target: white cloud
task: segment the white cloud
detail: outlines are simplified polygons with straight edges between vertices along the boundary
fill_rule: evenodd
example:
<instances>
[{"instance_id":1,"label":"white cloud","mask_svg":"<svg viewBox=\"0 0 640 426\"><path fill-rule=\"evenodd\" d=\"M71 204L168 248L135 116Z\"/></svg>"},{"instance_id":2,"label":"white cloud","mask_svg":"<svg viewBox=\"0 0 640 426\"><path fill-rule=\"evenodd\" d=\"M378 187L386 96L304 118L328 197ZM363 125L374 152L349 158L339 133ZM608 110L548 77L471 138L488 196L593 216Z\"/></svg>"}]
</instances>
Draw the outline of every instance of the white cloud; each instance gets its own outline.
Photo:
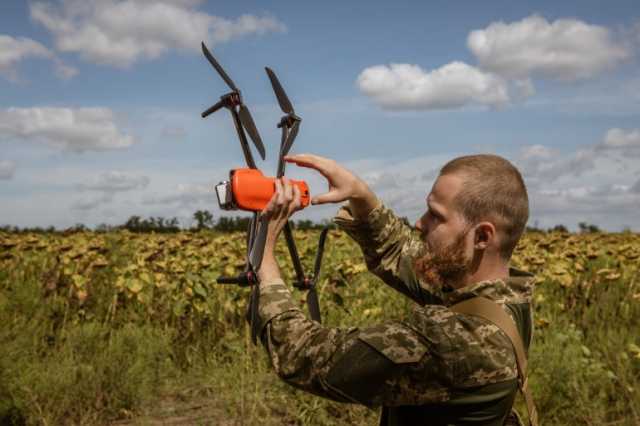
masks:
<instances>
[{"instance_id":1,"label":"white cloud","mask_svg":"<svg viewBox=\"0 0 640 426\"><path fill-rule=\"evenodd\" d=\"M634 191L629 186L607 182L598 184L583 185L577 183L562 188L531 191L529 195L532 217L541 221L544 228L561 223L575 227L577 223L583 222L591 223L608 230L620 230L627 226L636 230L640 229L640 223L636 214L640 201L640 194Z\"/></svg>"},{"instance_id":2,"label":"white cloud","mask_svg":"<svg viewBox=\"0 0 640 426\"><path fill-rule=\"evenodd\" d=\"M0 35L0 73L11 81L18 81L19 79L17 68L19 62L29 58L41 58L48 59L54 62L56 74L61 78L69 78L74 76L78 71L63 63L54 53L38 42L28 38L22 37L16 38L6 35Z\"/></svg>"},{"instance_id":3,"label":"white cloud","mask_svg":"<svg viewBox=\"0 0 640 426\"><path fill-rule=\"evenodd\" d=\"M100 191L110 193L129 191L137 189L144 189L149 185L150 179L146 176L124 171L109 171L101 174L90 183L83 183L78 185L78 189L85 190Z\"/></svg>"},{"instance_id":4,"label":"white cloud","mask_svg":"<svg viewBox=\"0 0 640 426\"><path fill-rule=\"evenodd\" d=\"M88 183L77 184L75 187L81 191L92 191L99 192L99 195L95 195L87 196L73 203L71 207L75 210L86 211L92 210L105 204L113 202L116 193L126 192L140 189L144 189L150 184L150 179L146 176L130 172L114 170L102 173L98 176L88 180Z\"/></svg>"},{"instance_id":5,"label":"white cloud","mask_svg":"<svg viewBox=\"0 0 640 426\"><path fill-rule=\"evenodd\" d=\"M621 44L617 45L608 29L601 26L588 24L576 19L559 19L550 23L544 17L533 15L513 23L495 22L484 29L472 31L467 37L467 45L478 60L481 68L497 73L508 78L526 78L532 75L537 75L562 80L574 80L592 77L617 65L631 55L630 51Z\"/></svg>"},{"instance_id":6,"label":"white cloud","mask_svg":"<svg viewBox=\"0 0 640 426\"><path fill-rule=\"evenodd\" d=\"M543 145L539 145L526 146L522 148L518 157L515 162L523 175L534 185L546 184L551 183L564 176L573 176L578 177L584 173L594 168L597 157L593 147L579 149L574 152L564 154Z\"/></svg>"},{"instance_id":7,"label":"white cloud","mask_svg":"<svg viewBox=\"0 0 640 426\"><path fill-rule=\"evenodd\" d=\"M158 57L170 49L198 50L202 40L215 44L222 43L248 35L285 31L286 27L274 17L266 16L243 15L234 20L212 15L196 10L199 1L177 1L89 0L62 0L54 4L42 2L32 3L30 7L32 19L41 24L54 35L56 49L65 52L78 52L87 61L119 67L127 67L142 58L151 59Z\"/></svg>"},{"instance_id":8,"label":"white cloud","mask_svg":"<svg viewBox=\"0 0 640 426\"><path fill-rule=\"evenodd\" d=\"M528 189L531 213L530 223L549 228L560 223L575 228L580 221L592 223L609 230L620 230L627 227L638 230L640 226L636 212L640 204L640 182L634 182L640 174L640 164L621 150L612 150L605 155L600 151L604 143L580 148L572 152L566 153L541 145L525 146L513 161L522 173Z\"/></svg>"},{"instance_id":9,"label":"white cloud","mask_svg":"<svg viewBox=\"0 0 640 426\"><path fill-rule=\"evenodd\" d=\"M35 108L10 108L0 111L0 137L15 138L46 144L61 149L78 152L89 151L100 151L125 148L131 146L135 141L133 137L122 133L115 122L113 112L106 108L79 108L37 107Z\"/></svg>"},{"instance_id":10,"label":"white cloud","mask_svg":"<svg viewBox=\"0 0 640 426\"><path fill-rule=\"evenodd\" d=\"M0 179L5 180L11 179L13 176L15 172L15 165L13 162L4 160L6 161L0 161Z\"/></svg>"},{"instance_id":11,"label":"white cloud","mask_svg":"<svg viewBox=\"0 0 640 426\"><path fill-rule=\"evenodd\" d=\"M209 203L207 204L217 203L216 197L213 184L178 184L174 190L167 194L161 195L155 195L147 197L143 200L142 204L147 205L177 204L183 206L191 206L200 203Z\"/></svg>"},{"instance_id":12,"label":"white cloud","mask_svg":"<svg viewBox=\"0 0 640 426\"><path fill-rule=\"evenodd\" d=\"M419 65L403 64L380 65L367 68L361 72L357 79L358 88L384 108L394 110L417 109L421 110L457 108L470 104L478 104L499 107L506 104L510 101L508 86L505 80L493 74L484 72L474 67L461 62L452 62L440 68L430 71L425 71Z\"/></svg>"},{"instance_id":13,"label":"white cloud","mask_svg":"<svg viewBox=\"0 0 640 426\"><path fill-rule=\"evenodd\" d=\"M618 151L627 156L640 156L640 129L625 130L618 128L613 128L608 130L602 143L596 147L600 150L613 150Z\"/></svg>"}]
</instances>

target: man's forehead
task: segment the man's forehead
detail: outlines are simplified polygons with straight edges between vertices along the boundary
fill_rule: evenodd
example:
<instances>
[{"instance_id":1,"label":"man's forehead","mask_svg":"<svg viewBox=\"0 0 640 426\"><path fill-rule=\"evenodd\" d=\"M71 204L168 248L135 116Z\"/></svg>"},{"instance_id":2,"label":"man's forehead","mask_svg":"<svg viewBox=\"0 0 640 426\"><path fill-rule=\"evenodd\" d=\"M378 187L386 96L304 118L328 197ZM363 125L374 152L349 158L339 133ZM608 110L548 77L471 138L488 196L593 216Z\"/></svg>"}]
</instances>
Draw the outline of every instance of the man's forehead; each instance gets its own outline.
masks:
<instances>
[{"instance_id":1,"label":"man's forehead","mask_svg":"<svg viewBox=\"0 0 640 426\"><path fill-rule=\"evenodd\" d=\"M435 181L430 193L427 198L428 203L429 202L447 206L451 203L462 187L463 181L462 177L454 174L447 174L445 175L440 175Z\"/></svg>"}]
</instances>

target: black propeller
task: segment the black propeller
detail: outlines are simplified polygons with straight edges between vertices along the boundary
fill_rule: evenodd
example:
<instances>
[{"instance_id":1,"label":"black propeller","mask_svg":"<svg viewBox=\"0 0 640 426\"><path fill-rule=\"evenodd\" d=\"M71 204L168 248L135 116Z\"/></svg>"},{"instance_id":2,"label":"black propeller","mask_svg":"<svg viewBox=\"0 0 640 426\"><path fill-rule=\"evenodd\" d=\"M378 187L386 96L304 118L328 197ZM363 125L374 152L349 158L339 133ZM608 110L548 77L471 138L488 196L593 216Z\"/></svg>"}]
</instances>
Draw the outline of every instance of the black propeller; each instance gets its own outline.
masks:
<instances>
[{"instance_id":1,"label":"black propeller","mask_svg":"<svg viewBox=\"0 0 640 426\"><path fill-rule=\"evenodd\" d=\"M221 77L232 90L230 93L223 95L219 101L201 114L203 119L223 107L230 109L235 118L237 118L250 137L263 160L265 159L265 148L248 108L244 105L240 91L211 53L203 41L201 45L203 53L207 59ZM243 136L238 128L238 133L242 143ZM251 168L252 159L247 158L247 162ZM247 157L246 149L242 147L245 152L245 157Z\"/></svg>"},{"instance_id":2,"label":"black propeller","mask_svg":"<svg viewBox=\"0 0 640 426\"><path fill-rule=\"evenodd\" d=\"M281 109L286 115L282 117L277 127L283 129L283 133L280 150L278 166L278 178L284 174L284 162L283 157L287 155L293 144L298 133L301 117L297 116L291 103L276 75L270 68L265 67L266 72L270 80L277 99Z\"/></svg>"}]
</instances>

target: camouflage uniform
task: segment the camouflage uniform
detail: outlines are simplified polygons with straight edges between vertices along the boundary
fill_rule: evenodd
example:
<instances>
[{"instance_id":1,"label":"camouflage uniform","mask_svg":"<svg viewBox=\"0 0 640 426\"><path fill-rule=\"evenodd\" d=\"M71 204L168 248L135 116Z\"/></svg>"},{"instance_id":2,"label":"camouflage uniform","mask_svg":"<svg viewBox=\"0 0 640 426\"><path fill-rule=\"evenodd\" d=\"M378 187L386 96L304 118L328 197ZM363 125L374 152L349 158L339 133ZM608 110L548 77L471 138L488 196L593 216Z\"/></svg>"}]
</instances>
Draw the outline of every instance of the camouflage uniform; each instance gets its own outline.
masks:
<instances>
[{"instance_id":1,"label":"camouflage uniform","mask_svg":"<svg viewBox=\"0 0 640 426\"><path fill-rule=\"evenodd\" d=\"M420 237L383 205L379 204L364 221L355 221L346 206L341 208L334 221L361 246L369 270L394 288L417 302L414 311L401 321L389 322L365 328L328 328L308 319L296 305L282 279L261 283L260 312L262 341L279 376L291 385L320 396L343 402L359 403L371 407L382 406L381 425L502 425L512 405L517 389L517 370L514 352L508 337L494 325L481 318L454 313L448 307L467 298L481 295L503 305L515 321L527 348L531 338L531 312L529 308L533 289L533 280L530 274L511 268L509 279L479 282L456 290L442 291L420 281L413 272L413 259L425 249Z\"/></svg>"}]
</instances>

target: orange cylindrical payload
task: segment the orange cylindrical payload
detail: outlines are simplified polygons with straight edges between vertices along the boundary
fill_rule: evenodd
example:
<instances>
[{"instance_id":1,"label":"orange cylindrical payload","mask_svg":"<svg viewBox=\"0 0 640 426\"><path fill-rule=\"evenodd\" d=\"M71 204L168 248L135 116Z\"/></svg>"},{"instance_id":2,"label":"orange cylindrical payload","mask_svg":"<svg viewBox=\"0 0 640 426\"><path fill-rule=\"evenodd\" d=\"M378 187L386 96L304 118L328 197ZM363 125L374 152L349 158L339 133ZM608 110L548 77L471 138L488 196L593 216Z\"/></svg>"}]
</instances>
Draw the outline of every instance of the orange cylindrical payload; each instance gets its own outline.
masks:
<instances>
[{"instance_id":1,"label":"orange cylindrical payload","mask_svg":"<svg viewBox=\"0 0 640 426\"><path fill-rule=\"evenodd\" d=\"M232 201L226 208L240 209L250 211L260 211L265 208L275 192L275 177L265 177L260 170L248 168L230 170L230 186L227 182L227 193L230 188ZM303 208L309 205L310 201L310 195L308 187L305 181L301 181L291 180L291 183L299 188L301 196L301 205ZM221 201L221 207L225 208L222 204ZM220 200L220 191L219 193L219 202Z\"/></svg>"}]
</instances>

